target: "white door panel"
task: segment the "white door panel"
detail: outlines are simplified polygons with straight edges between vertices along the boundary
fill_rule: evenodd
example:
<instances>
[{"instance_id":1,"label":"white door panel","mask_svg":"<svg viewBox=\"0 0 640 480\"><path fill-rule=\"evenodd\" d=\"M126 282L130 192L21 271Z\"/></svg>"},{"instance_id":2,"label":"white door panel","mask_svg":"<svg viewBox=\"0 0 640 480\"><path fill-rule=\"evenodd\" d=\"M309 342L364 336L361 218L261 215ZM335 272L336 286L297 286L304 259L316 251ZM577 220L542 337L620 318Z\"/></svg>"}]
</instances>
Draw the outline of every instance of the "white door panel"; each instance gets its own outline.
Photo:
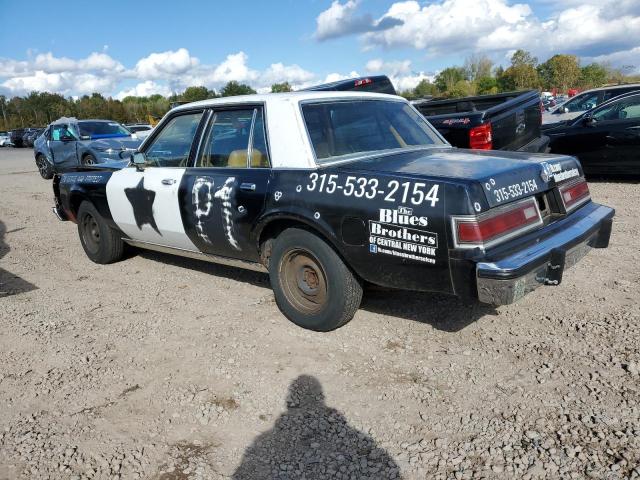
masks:
<instances>
[{"instance_id":1,"label":"white door panel","mask_svg":"<svg viewBox=\"0 0 640 480\"><path fill-rule=\"evenodd\" d=\"M184 229L179 206L178 191L185 169L181 168L171 168L149 167L142 172L137 171L133 166L113 173L106 188L109 207L115 222L122 231L132 239L189 250L197 251L196 246L189 240Z\"/></svg>"}]
</instances>

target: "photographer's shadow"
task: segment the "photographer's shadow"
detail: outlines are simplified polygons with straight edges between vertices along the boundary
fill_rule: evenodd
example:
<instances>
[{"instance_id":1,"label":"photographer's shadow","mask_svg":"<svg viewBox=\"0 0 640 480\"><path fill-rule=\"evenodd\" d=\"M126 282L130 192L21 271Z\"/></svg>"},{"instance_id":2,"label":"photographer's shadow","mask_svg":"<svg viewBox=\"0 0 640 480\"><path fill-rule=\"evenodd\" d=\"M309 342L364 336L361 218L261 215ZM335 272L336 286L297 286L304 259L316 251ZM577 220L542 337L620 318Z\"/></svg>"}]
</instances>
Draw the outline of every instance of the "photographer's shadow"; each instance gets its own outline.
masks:
<instances>
[{"instance_id":1,"label":"photographer's shadow","mask_svg":"<svg viewBox=\"0 0 640 480\"><path fill-rule=\"evenodd\" d=\"M340 473L341 478L374 479L400 479L399 467L387 452L378 446L370 436L352 427L341 413L325 404L322 388L318 380L311 376L303 375L292 381L286 401L287 411L278 418L271 430L258 436L245 452L241 464L232 476L233 480L306 479L335 478Z\"/></svg>"},{"instance_id":2,"label":"photographer's shadow","mask_svg":"<svg viewBox=\"0 0 640 480\"><path fill-rule=\"evenodd\" d=\"M37 289L37 287L29 282L7 271L0 267L0 298L27 292ZM0 220L0 260L11 250L9 246L5 241L5 237L7 233L13 233L6 231L6 225Z\"/></svg>"}]
</instances>

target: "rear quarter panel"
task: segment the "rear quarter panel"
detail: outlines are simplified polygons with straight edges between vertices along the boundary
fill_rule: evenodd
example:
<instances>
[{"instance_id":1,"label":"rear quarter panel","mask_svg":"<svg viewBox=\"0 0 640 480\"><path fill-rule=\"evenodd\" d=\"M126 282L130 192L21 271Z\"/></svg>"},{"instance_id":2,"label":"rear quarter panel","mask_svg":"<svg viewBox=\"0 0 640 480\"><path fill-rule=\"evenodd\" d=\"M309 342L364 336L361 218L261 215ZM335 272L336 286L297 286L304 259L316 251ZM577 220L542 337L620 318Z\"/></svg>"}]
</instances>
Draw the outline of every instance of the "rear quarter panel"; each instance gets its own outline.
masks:
<instances>
[{"instance_id":1,"label":"rear quarter panel","mask_svg":"<svg viewBox=\"0 0 640 480\"><path fill-rule=\"evenodd\" d=\"M328 240L350 267L366 281L382 286L422 291L452 292L448 259L449 246L446 209L448 197L453 193L465 195L465 190L456 185L438 180L377 172L353 171L346 167L328 167L315 170L275 170L265 211L265 219L289 215L302 220ZM431 197L417 203L424 195L414 193L414 188ZM467 202L463 197L457 201Z\"/></svg>"}]
</instances>

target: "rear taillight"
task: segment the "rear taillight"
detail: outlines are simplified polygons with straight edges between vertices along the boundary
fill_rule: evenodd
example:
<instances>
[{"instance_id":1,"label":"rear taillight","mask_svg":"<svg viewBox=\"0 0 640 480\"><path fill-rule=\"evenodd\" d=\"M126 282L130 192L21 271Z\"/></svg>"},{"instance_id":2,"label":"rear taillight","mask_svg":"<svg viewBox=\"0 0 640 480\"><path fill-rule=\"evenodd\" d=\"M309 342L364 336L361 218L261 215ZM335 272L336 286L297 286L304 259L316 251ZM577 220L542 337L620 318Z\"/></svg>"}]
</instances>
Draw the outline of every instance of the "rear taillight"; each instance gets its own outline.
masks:
<instances>
[{"instance_id":1,"label":"rear taillight","mask_svg":"<svg viewBox=\"0 0 640 480\"><path fill-rule=\"evenodd\" d=\"M535 196L524 200L500 207L478 216L453 217L454 244L459 248L490 247L544 224L541 215Z\"/></svg>"},{"instance_id":2,"label":"rear taillight","mask_svg":"<svg viewBox=\"0 0 640 480\"><path fill-rule=\"evenodd\" d=\"M567 213L581 205L590 199L590 193L588 185L584 178L580 178L575 181L563 184L558 187L565 210Z\"/></svg>"},{"instance_id":3,"label":"rear taillight","mask_svg":"<svg viewBox=\"0 0 640 480\"><path fill-rule=\"evenodd\" d=\"M492 128L491 123L487 123L473 128L469 132L469 137L470 149L492 150Z\"/></svg>"}]
</instances>

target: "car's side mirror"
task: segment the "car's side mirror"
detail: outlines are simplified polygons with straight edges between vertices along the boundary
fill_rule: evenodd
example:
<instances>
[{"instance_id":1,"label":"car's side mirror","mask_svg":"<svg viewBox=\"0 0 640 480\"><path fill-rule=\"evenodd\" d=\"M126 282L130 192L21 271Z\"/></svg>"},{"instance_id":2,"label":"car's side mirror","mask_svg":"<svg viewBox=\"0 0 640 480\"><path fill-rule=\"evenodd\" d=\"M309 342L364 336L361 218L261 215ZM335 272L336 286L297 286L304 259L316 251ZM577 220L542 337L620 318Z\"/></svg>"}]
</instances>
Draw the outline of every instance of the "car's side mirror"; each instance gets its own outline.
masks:
<instances>
[{"instance_id":1,"label":"car's side mirror","mask_svg":"<svg viewBox=\"0 0 640 480\"><path fill-rule=\"evenodd\" d=\"M144 153L140 152L135 152L131 158L131 163L135 166L138 171L142 171L143 170L145 165L146 165L146 157Z\"/></svg>"},{"instance_id":2,"label":"car's side mirror","mask_svg":"<svg viewBox=\"0 0 640 480\"><path fill-rule=\"evenodd\" d=\"M583 125L589 127L593 127L595 126L597 122L595 118L593 116L589 115L588 115L583 118Z\"/></svg>"}]
</instances>

